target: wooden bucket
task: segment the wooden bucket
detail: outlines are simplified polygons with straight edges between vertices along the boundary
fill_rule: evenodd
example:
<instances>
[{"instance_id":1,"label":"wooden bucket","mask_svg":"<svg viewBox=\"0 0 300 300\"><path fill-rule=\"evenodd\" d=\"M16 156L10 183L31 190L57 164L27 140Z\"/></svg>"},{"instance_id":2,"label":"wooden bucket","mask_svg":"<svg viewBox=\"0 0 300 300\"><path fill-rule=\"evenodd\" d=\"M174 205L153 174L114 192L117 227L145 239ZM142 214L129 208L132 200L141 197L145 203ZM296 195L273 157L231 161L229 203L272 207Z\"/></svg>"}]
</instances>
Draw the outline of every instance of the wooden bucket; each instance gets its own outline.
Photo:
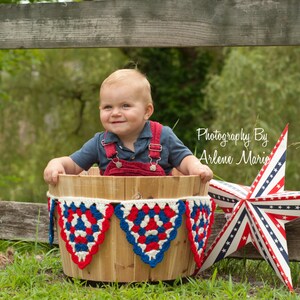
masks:
<instances>
[{"instance_id":1,"label":"wooden bucket","mask_svg":"<svg viewBox=\"0 0 300 300\"><path fill-rule=\"evenodd\" d=\"M93 257L91 263L81 270L73 261L70 254L66 249L65 243L61 237L56 212L55 214L59 244L62 261L63 270L66 275L75 278L93 281L106 282L134 282L168 280L173 280L179 277L184 277L192 275L195 270L195 264L188 237L187 229L185 225L185 215L183 214L182 224L178 229L176 238L171 242L170 247L165 253L162 262L158 263L156 267L152 268L143 262L140 257L133 252L133 246L127 241L125 232L120 227L120 220L113 214L111 218L109 230L106 232L104 242L99 246L99 250ZM208 186L201 184L199 176L177 176L155 177L126 177L100 176L87 174L89 175L60 175L58 185L49 187L49 193L56 197L74 196L98 198L121 201L137 199L178 198L189 196L206 196Z\"/></svg>"}]
</instances>

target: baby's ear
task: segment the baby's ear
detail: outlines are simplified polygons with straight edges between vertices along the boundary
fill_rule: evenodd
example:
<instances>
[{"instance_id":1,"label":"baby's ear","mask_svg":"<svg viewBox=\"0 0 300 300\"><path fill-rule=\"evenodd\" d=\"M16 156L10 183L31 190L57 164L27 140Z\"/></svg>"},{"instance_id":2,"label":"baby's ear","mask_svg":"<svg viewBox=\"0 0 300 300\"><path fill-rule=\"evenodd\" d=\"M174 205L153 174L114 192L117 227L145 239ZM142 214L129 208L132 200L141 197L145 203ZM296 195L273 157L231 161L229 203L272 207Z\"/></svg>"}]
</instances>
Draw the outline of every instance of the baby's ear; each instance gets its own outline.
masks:
<instances>
[{"instance_id":1,"label":"baby's ear","mask_svg":"<svg viewBox=\"0 0 300 300\"><path fill-rule=\"evenodd\" d=\"M152 103L148 103L150 104L147 104L146 109L145 116L144 114L144 119L147 120L150 118L154 111L154 108Z\"/></svg>"}]
</instances>

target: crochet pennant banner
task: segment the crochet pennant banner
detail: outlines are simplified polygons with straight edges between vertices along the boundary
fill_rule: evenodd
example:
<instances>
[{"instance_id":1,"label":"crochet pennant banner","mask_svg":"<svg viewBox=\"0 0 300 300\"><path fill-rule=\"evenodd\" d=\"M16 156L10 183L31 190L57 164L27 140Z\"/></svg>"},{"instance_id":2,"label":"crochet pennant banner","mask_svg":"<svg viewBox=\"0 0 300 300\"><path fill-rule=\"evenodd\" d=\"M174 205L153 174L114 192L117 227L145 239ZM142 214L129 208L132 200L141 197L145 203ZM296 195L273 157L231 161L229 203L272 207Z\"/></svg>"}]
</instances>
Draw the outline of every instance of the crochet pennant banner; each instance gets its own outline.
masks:
<instances>
[{"instance_id":1,"label":"crochet pennant banner","mask_svg":"<svg viewBox=\"0 0 300 300\"><path fill-rule=\"evenodd\" d=\"M82 269L91 262L93 255L97 253L99 245L104 242L105 233L109 228L109 219L113 214L113 206L106 201L96 201L93 199L84 199L84 201L76 199L66 199L60 198L58 201L58 209L60 232L62 238L66 243L66 248L71 255L74 263L78 265L78 267Z\"/></svg>"},{"instance_id":2,"label":"crochet pennant banner","mask_svg":"<svg viewBox=\"0 0 300 300\"><path fill-rule=\"evenodd\" d=\"M186 218L186 224L191 250L193 253L196 264L200 268L214 218L215 203L208 196L204 197L187 197L184 199L144 199L128 201L124 201L117 205L114 210L110 200L102 199L75 197L60 197L56 198L48 193L48 206L50 222L49 229L49 241L52 245L54 236L54 216L55 206L57 209L59 218L58 222L60 229L61 238L65 241L67 250L71 255L73 261L78 267L82 269L90 263L93 255L97 253L99 245L104 242L105 234L109 227L109 220L112 216L114 212L120 221L120 226L125 233L128 241L133 247L133 251L140 256L143 262L153 267L163 260L164 254L169 248L172 240L176 238L178 229L182 224L182 216L185 212Z\"/></svg>"},{"instance_id":3,"label":"crochet pennant banner","mask_svg":"<svg viewBox=\"0 0 300 300\"><path fill-rule=\"evenodd\" d=\"M142 261L151 266L152 268L162 261L164 254L170 247L170 242L177 236L177 230L180 226L182 222L182 215L185 210L184 202L180 200L160 199L148 199L144 200L126 201L120 203L115 209L115 214L120 220L120 225L126 234L128 242L132 244L134 252L141 257Z\"/></svg>"},{"instance_id":4,"label":"crochet pennant banner","mask_svg":"<svg viewBox=\"0 0 300 300\"><path fill-rule=\"evenodd\" d=\"M188 231L188 237L191 245L191 249L193 253L195 261L199 269L201 267L205 252L209 236L210 236L212 225L214 221L214 212L216 206L214 202L207 197L203 197L196 199L186 199L186 224Z\"/></svg>"}]
</instances>

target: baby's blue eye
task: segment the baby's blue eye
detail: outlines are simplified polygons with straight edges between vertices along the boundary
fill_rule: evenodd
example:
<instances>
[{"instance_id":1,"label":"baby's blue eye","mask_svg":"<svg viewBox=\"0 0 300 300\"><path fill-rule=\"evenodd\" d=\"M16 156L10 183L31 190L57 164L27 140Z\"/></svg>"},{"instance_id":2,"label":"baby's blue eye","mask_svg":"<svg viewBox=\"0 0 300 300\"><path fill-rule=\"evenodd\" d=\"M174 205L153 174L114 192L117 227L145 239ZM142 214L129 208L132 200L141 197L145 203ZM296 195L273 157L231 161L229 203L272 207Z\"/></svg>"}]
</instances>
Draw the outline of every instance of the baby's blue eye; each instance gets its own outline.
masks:
<instances>
[{"instance_id":1,"label":"baby's blue eye","mask_svg":"<svg viewBox=\"0 0 300 300\"><path fill-rule=\"evenodd\" d=\"M127 104L123 104L123 108L129 108L130 106L130 105L126 103Z\"/></svg>"}]
</instances>

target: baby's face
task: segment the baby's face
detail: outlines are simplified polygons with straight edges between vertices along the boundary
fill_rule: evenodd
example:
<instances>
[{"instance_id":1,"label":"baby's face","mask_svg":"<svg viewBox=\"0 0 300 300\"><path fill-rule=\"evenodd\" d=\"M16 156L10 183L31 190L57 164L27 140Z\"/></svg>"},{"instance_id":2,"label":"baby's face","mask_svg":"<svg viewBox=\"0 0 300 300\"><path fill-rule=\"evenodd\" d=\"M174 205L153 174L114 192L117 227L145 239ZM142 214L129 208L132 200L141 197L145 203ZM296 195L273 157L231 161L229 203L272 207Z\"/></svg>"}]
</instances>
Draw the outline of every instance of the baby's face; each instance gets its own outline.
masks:
<instances>
[{"instance_id":1,"label":"baby's face","mask_svg":"<svg viewBox=\"0 0 300 300\"><path fill-rule=\"evenodd\" d=\"M136 140L153 111L153 106L149 103L147 104L143 98L142 92L137 88L128 84L116 84L103 87L100 92L100 119L102 124L105 129L119 136L120 140Z\"/></svg>"}]
</instances>

